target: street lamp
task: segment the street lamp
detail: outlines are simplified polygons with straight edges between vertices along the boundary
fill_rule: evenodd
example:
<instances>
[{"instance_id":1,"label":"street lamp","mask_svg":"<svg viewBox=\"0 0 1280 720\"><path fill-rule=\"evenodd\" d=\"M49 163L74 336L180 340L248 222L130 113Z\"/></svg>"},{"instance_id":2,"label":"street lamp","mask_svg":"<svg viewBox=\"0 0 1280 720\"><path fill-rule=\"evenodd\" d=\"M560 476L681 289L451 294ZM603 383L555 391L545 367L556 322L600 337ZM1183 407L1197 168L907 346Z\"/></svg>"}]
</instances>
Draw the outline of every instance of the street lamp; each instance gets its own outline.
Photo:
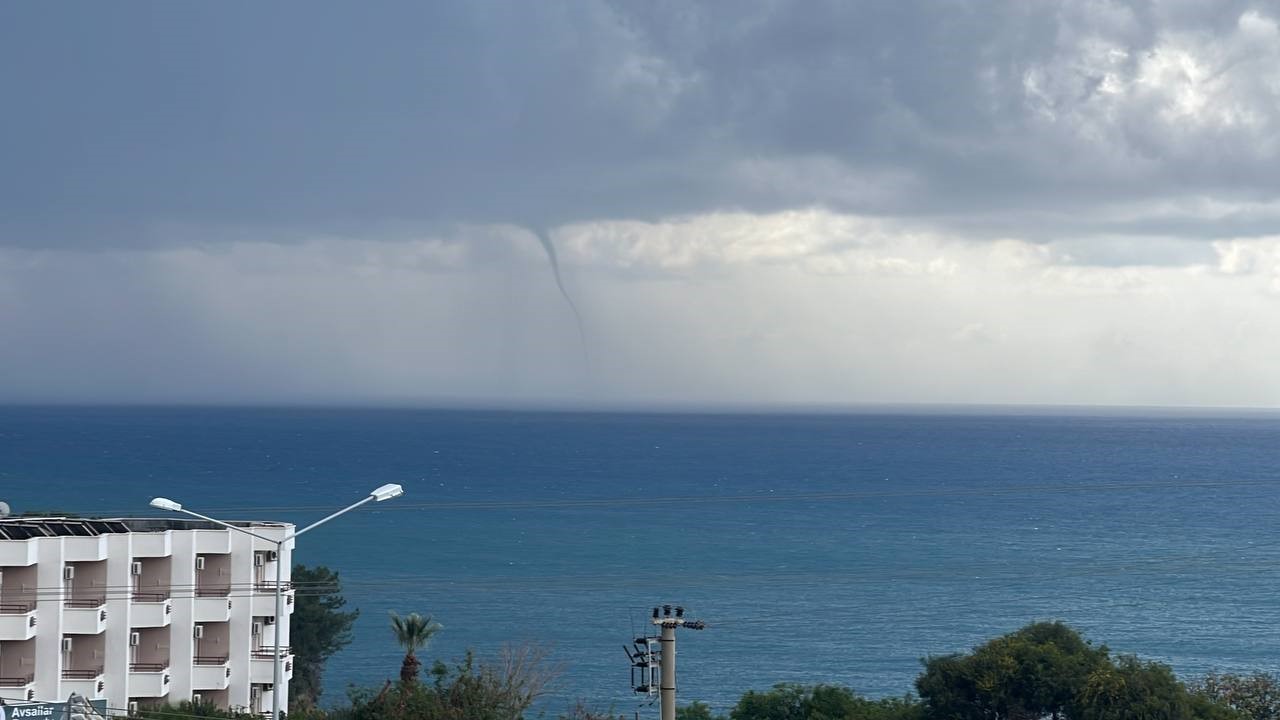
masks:
<instances>
[{"instance_id":1,"label":"street lamp","mask_svg":"<svg viewBox=\"0 0 1280 720\"><path fill-rule=\"evenodd\" d=\"M276 545L275 628L273 658L273 669L272 720L280 720L281 679L283 658L281 654L281 631L283 611L283 592L282 581L283 547L285 543L335 518L372 501L380 502L401 496L404 491L399 484L385 484L372 491L369 495L357 502L278 540L267 537L251 531L183 508L181 504L167 498L157 497L150 502L150 506L163 510L182 513L195 517Z\"/></svg>"}]
</instances>

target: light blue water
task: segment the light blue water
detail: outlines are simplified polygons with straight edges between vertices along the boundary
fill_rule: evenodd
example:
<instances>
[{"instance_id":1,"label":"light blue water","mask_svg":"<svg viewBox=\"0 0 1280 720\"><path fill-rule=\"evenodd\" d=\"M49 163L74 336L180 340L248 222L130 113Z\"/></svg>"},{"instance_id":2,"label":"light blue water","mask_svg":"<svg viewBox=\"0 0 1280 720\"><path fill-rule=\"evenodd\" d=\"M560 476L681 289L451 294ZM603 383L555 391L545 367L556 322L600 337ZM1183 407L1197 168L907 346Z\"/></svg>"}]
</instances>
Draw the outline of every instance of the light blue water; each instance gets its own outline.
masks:
<instances>
[{"instance_id":1,"label":"light blue water","mask_svg":"<svg viewBox=\"0 0 1280 720\"><path fill-rule=\"evenodd\" d=\"M389 481L406 486L404 498L347 515L301 540L299 560L340 570L350 603L363 611L351 646L329 663L326 693L334 700L348 683L375 684L397 673L400 656L386 627L387 610L432 612L446 627L427 655L452 659L470 647L489 657L506 641L529 642L550 651L565 673L546 707L558 711L574 696L623 711L635 706L623 650L654 604L680 602L711 627L680 634L680 700L700 699L725 709L744 691L782 681L844 683L872 696L909 692L922 655L961 650L1036 619L1063 619L1111 648L1171 663L1180 672L1277 670L1274 651L1280 637L1277 584L1280 420L1274 416L1224 417L955 414L694 415L317 410L0 408L0 496L19 509L56 507L87 514L146 515L148 499L161 494L220 517L312 521Z\"/></svg>"}]
</instances>

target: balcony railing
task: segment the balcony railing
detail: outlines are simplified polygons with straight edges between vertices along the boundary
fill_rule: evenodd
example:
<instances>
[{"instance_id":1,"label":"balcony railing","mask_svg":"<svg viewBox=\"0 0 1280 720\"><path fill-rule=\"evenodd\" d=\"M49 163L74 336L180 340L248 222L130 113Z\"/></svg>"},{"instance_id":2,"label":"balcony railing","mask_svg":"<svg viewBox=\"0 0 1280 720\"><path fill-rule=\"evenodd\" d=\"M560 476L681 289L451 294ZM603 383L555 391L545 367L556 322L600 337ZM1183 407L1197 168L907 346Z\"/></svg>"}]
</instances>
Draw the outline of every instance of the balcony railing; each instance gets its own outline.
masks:
<instances>
[{"instance_id":1,"label":"balcony railing","mask_svg":"<svg viewBox=\"0 0 1280 720\"><path fill-rule=\"evenodd\" d=\"M21 687L30 684L34 681L34 675L28 675L24 677L0 677L0 687Z\"/></svg>"},{"instance_id":2,"label":"balcony railing","mask_svg":"<svg viewBox=\"0 0 1280 720\"><path fill-rule=\"evenodd\" d=\"M229 656L225 655L217 656L212 656L196 655L193 660L195 665L205 665L210 666L223 665L228 662Z\"/></svg>"},{"instance_id":3,"label":"balcony railing","mask_svg":"<svg viewBox=\"0 0 1280 720\"><path fill-rule=\"evenodd\" d=\"M169 592L135 592L132 596L133 601L138 602L162 602L171 598Z\"/></svg>"},{"instance_id":4,"label":"balcony railing","mask_svg":"<svg viewBox=\"0 0 1280 720\"><path fill-rule=\"evenodd\" d=\"M95 679L103 674L103 668L83 670L67 669L62 670L62 678L65 679L91 680Z\"/></svg>"},{"instance_id":5,"label":"balcony railing","mask_svg":"<svg viewBox=\"0 0 1280 720\"><path fill-rule=\"evenodd\" d=\"M106 601L106 597L97 597L99 598L79 599L69 599L64 601L65 608L83 608L94 609L105 605Z\"/></svg>"},{"instance_id":6,"label":"balcony railing","mask_svg":"<svg viewBox=\"0 0 1280 720\"><path fill-rule=\"evenodd\" d=\"M276 582L257 582L254 586L255 592L274 594L276 587ZM286 592L294 588L291 581L285 581L280 583L282 591Z\"/></svg>"},{"instance_id":7,"label":"balcony railing","mask_svg":"<svg viewBox=\"0 0 1280 720\"><path fill-rule=\"evenodd\" d=\"M131 663L129 667L130 672L151 672L155 673L166 672L169 668L169 664L167 663Z\"/></svg>"},{"instance_id":8,"label":"balcony railing","mask_svg":"<svg viewBox=\"0 0 1280 720\"><path fill-rule=\"evenodd\" d=\"M220 588L197 588L195 592L197 597L226 597L230 595L230 587L222 587Z\"/></svg>"},{"instance_id":9,"label":"balcony railing","mask_svg":"<svg viewBox=\"0 0 1280 720\"><path fill-rule=\"evenodd\" d=\"M34 604L30 603L0 603L0 614L24 614L34 609Z\"/></svg>"},{"instance_id":10,"label":"balcony railing","mask_svg":"<svg viewBox=\"0 0 1280 720\"><path fill-rule=\"evenodd\" d=\"M286 657L291 654L291 647L285 647L277 649L270 646L262 646L251 651L252 657L256 659L272 659L276 657Z\"/></svg>"}]
</instances>

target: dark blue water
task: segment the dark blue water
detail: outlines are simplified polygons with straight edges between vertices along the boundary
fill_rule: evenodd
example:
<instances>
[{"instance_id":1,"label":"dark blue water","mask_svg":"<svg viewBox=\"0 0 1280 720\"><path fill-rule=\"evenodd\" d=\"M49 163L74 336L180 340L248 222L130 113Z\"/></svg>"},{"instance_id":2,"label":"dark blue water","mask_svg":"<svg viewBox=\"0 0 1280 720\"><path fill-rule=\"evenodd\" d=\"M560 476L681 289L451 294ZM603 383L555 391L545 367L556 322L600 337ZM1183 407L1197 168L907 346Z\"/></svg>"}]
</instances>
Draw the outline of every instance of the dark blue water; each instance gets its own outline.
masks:
<instances>
[{"instance_id":1,"label":"dark blue water","mask_svg":"<svg viewBox=\"0 0 1280 720\"><path fill-rule=\"evenodd\" d=\"M326 683L331 701L350 683L375 684L398 673L400 655L387 628L387 611L433 613L446 627L427 655L452 659L470 648L490 657L507 641L546 649L565 672L547 706L554 712L576 696L624 711L634 706L623 649L655 603L681 603L711 627L680 635L680 694L724 709L744 691L782 681L844 683L872 696L909 692L922 655L958 651L1037 619L1063 619L1111 648L1171 663L1180 672L1276 670L1273 651L1280 640L1277 450L1280 446L1280 418L1254 417L1012 414L696 415L327 410L0 408L0 497L21 509L58 508L84 514L149 515L148 499L161 494L218 517L312 521L389 481L405 485L404 498L354 512L300 539L299 560L340 570L350 603L363 611L352 645L330 662Z\"/></svg>"}]
</instances>

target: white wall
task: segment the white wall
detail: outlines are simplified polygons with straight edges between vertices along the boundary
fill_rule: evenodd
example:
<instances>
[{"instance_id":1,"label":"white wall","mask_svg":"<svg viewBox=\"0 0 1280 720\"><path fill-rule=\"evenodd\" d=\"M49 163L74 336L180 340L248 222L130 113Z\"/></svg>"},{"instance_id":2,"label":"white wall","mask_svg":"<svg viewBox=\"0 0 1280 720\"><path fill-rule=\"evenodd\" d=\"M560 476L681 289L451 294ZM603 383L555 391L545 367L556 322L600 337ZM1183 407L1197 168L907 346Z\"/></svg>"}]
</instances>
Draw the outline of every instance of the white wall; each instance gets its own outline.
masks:
<instances>
[{"instance_id":1,"label":"white wall","mask_svg":"<svg viewBox=\"0 0 1280 720\"><path fill-rule=\"evenodd\" d=\"M105 631L98 636L75 636L76 668L104 667L104 695L110 707L124 707L131 696L129 688L130 643L133 577L131 570L134 538L145 544L148 554L140 592L159 584L169 586L172 610L168 627L144 629L145 647L140 647L137 662L170 662L169 702L177 702L191 697L195 641L193 637L197 552L229 550L229 554L212 553L206 565L207 581L203 585L230 587L230 621L208 627L210 647L202 648L202 655L228 655L231 674L228 690L215 696L233 708L249 705L251 684L251 630L253 618L254 551L277 547L239 532L168 530L170 557L155 557L156 533L104 534L107 560L77 570L78 597L107 596ZM0 540L4 544L30 543L35 548L36 566L5 572L5 600L22 584L39 588L37 637L25 643L7 643L0 664L6 676L34 673L36 698L51 702L65 699L62 677L63 600L71 588L63 580L64 538L53 537L16 541ZM292 540L281 549L279 560L285 582L291 577ZM293 527L254 527L251 531L269 538L284 537ZM284 616L278 620L282 632L281 645L288 645L288 622L290 607L286 605ZM264 582L274 582L276 563L266 563ZM273 626L265 626L263 644L274 645ZM34 664L19 664L22 657L34 658Z\"/></svg>"}]
</instances>

